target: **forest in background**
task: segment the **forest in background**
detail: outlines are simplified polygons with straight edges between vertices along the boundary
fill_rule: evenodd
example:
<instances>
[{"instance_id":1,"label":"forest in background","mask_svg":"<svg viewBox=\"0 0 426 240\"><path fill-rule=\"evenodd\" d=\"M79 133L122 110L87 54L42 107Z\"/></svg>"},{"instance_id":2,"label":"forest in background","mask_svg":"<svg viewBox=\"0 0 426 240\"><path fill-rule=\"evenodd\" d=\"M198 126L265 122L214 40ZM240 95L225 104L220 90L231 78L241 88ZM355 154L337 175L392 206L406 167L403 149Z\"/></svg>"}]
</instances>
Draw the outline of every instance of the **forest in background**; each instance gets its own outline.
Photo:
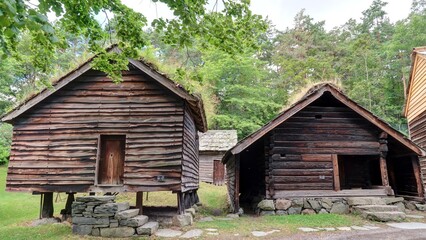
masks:
<instances>
[{"instance_id":1,"label":"forest in background","mask_svg":"<svg viewBox=\"0 0 426 240\"><path fill-rule=\"evenodd\" d=\"M258 38L249 45L234 43L218 48L210 47L206 48L202 38L192 40L194 44L190 47L178 48L172 44L161 40L162 32L147 28L144 34L149 43L139 51L139 55L178 82L191 92L201 94L204 102L209 125L209 129L237 129L240 139L255 131L300 97L308 87L320 82L332 82L342 88L345 93L361 105L389 123L399 131L406 133L406 123L402 114L411 61L410 56L413 47L426 45L426 0L413 0L410 14L404 19L392 24L384 10L386 1L375 0L369 8L362 12L362 19L350 19L343 25L328 31L324 28L325 21L316 21L302 10L295 16L292 27L282 30L276 29L269 22L267 28L261 27L249 29L258 32ZM50 82L65 73L90 57L88 41L86 37L65 32L59 23L54 25L56 31L63 35L66 41L63 48L57 49L46 67L49 71L40 72L32 60L39 56L40 49L35 49L26 41L20 41L11 55L1 60L0 69L0 115L4 114L29 96L48 86ZM2 123L0 127L0 164L7 162L11 142L12 126ZM242 49L236 52L226 48L238 47ZM115 25L111 23L104 27L113 30ZM25 33L20 37L24 39L33 37Z\"/></svg>"}]
</instances>

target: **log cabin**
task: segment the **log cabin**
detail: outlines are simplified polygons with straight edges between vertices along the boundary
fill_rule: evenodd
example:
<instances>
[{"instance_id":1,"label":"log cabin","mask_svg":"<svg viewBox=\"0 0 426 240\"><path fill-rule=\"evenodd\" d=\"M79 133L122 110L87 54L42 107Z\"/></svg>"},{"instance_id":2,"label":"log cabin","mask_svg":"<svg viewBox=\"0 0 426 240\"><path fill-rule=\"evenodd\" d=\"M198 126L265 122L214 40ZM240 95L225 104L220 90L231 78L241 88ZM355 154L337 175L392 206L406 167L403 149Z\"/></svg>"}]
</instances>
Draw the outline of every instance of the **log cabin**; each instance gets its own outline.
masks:
<instances>
[{"instance_id":1,"label":"log cabin","mask_svg":"<svg viewBox=\"0 0 426 240\"><path fill-rule=\"evenodd\" d=\"M64 192L69 194L65 212L69 212L74 192L105 193L136 192L136 205L142 213L142 192L171 191L177 194L177 205L180 212L192 205L199 198L196 194L199 184L198 131L204 132L208 129L201 99L187 92L184 88L156 70L148 62L128 58L128 71L122 71L122 82L115 84L102 72L92 69L93 57L53 83L52 87L44 89L4 116L1 120L13 125L13 137L6 183L6 191L24 191L42 194L42 217L52 217L52 192ZM116 45L106 51L119 51Z\"/></svg>"},{"instance_id":2,"label":"log cabin","mask_svg":"<svg viewBox=\"0 0 426 240\"><path fill-rule=\"evenodd\" d=\"M231 211L238 212L240 205L253 204L253 199L304 198L374 196L378 197L391 195L408 196L415 198L424 198L419 172L419 156L424 156L425 152L402 134L345 95L336 86L329 84L319 84L309 90L305 96L257 131L240 141L226 153L222 161L226 164L228 188Z\"/></svg>"},{"instance_id":3,"label":"log cabin","mask_svg":"<svg viewBox=\"0 0 426 240\"><path fill-rule=\"evenodd\" d=\"M410 139L420 146L426 149L426 47L417 47L419 48L414 48L411 56L412 62L410 76L406 93L406 100L404 114L407 120ZM426 188L426 157L420 157L420 167L424 190Z\"/></svg>"},{"instance_id":4,"label":"log cabin","mask_svg":"<svg viewBox=\"0 0 426 240\"><path fill-rule=\"evenodd\" d=\"M237 142L237 130L210 130L204 133L199 133L199 142L200 176L200 180L207 183L211 183L215 185L223 185L225 181L225 168L221 161L226 151L233 147Z\"/></svg>"}]
</instances>

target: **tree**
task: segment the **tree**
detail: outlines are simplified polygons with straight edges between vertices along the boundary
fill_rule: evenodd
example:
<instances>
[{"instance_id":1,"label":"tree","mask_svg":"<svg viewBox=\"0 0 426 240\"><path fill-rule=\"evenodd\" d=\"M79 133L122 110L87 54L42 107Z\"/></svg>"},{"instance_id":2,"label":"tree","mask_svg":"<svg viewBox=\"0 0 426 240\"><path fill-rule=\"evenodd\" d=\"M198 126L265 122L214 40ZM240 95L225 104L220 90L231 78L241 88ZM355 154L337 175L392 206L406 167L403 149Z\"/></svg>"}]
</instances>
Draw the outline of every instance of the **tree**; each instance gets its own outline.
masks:
<instances>
[{"instance_id":1,"label":"tree","mask_svg":"<svg viewBox=\"0 0 426 240\"><path fill-rule=\"evenodd\" d=\"M64 47L64 36L57 33L54 27L46 16L53 11L61 24L64 31L77 36L81 35L88 39L90 52L100 54L94 64L94 68L104 71L115 81L119 81L121 71L127 68L127 57L137 58L138 50L147 45L147 39L143 32L143 28L147 26L146 17L123 4L118 0L85 0L81 1L67 0L40 0L38 4L28 0L5 0L0 3L0 44L3 58L8 55L16 49L16 44L22 41L22 33L28 31L31 37L31 48L37 54L32 63L43 72L47 70L57 48ZM153 22L153 27L157 30L163 32L163 39L166 43L181 47L191 46L195 37L202 38L204 46L213 46L228 53L240 52L247 47L254 47L257 43L251 40L256 38L259 29L266 30L266 24L260 16L251 13L248 0L223 0L223 10L207 11L208 0L190 0L186 1L168 0L152 0L165 3L173 12L176 18L171 20L159 18ZM104 51L105 44L114 38L122 51L121 53L108 53ZM114 22L114 29L106 28L96 20L96 16L104 14L106 19Z\"/></svg>"},{"instance_id":2,"label":"tree","mask_svg":"<svg viewBox=\"0 0 426 240\"><path fill-rule=\"evenodd\" d=\"M274 56L272 58L273 65L277 67L277 73L282 80L279 88L286 89L288 93L296 92L308 83L336 79L336 73L333 67L334 56L332 42L330 36L324 28L324 22L314 22L310 16L305 14L303 9L295 16L294 23L294 27L287 29L283 32L277 35L275 42Z\"/></svg>"}]
</instances>

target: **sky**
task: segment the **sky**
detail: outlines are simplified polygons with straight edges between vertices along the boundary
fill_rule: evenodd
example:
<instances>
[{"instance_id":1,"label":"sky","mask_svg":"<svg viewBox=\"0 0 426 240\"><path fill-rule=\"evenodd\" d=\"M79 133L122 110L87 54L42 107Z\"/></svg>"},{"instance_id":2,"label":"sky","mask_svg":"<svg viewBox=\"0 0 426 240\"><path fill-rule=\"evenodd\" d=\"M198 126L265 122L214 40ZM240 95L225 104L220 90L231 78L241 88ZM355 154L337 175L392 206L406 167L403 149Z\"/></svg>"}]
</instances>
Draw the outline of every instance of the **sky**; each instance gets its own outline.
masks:
<instances>
[{"instance_id":1,"label":"sky","mask_svg":"<svg viewBox=\"0 0 426 240\"><path fill-rule=\"evenodd\" d=\"M305 13L314 18L314 21L321 21L325 20L325 26L328 31L334 27L342 25L351 18L358 20L361 18L363 11L369 8L373 0L251 0L251 9L253 13L261 15L271 20L278 30L285 30L286 27L292 27L294 17L301 9L305 9ZM150 0L123 0L122 2L145 15L150 21L158 17L172 18L173 14L163 3L155 3ZM407 17L410 11L411 4L412 0L383 0L389 3L385 8L392 23Z\"/></svg>"}]
</instances>

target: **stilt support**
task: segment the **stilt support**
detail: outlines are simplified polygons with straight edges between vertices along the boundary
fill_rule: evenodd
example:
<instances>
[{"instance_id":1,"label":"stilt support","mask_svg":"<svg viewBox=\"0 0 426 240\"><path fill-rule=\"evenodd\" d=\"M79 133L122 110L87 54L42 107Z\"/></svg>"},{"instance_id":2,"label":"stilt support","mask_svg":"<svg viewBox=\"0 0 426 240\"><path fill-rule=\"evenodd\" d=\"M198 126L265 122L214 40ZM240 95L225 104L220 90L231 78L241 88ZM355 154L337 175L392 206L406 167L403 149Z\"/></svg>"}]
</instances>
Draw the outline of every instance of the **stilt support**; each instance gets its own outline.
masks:
<instances>
[{"instance_id":1,"label":"stilt support","mask_svg":"<svg viewBox=\"0 0 426 240\"><path fill-rule=\"evenodd\" d=\"M53 216L54 211L53 200L53 192L49 192L45 193L42 193L43 202L42 205L42 212L41 217L44 218L52 218Z\"/></svg>"},{"instance_id":2,"label":"stilt support","mask_svg":"<svg viewBox=\"0 0 426 240\"><path fill-rule=\"evenodd\" d=\"M143 192L137 192L136 195L136 208L140 209L139 210L139 215L142 215L143 213Z\"/></svg>"}]
</instances>

